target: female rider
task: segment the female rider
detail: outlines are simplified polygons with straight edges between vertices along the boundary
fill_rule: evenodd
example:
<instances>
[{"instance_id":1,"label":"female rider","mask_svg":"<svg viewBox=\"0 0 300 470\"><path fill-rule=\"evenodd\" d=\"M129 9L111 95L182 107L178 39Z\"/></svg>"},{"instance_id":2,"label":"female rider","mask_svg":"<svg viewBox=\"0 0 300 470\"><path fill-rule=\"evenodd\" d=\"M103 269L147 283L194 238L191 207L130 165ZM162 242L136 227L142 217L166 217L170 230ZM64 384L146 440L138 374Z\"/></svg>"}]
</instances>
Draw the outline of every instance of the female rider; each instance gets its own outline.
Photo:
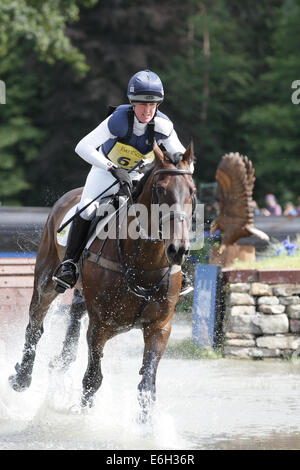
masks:
<instances>
[{"instance_id":1,"label":"female rider","mask_svg":"<svg viewBox=\"0 0 300 470\"><path fill-rule=\"evenodd\" d=\"M115 185L106 192L106 196L117 193L121 185L126 184L132 190L132 181L140 179L143 175L137 171L132 171L129 175L128 170L143 158L145 163L151 161L154 138L158 145L162 144L169 153L185 152L185 148L180 142L169 118L158 110L158 106L164 100L164 92L162 82L156 74L149 70L144 70L135 74L129 81L127 94L130 104L118 106L116 110L80 141L75 148L76 153L92 166L87 178L78 207L78 211L99 195L116 180L120 183ZM78 275L77 263L83 250L91 220L97 203L92 203L78 216L74 218L71 227L64 259L59 266L58 273L53 279L57 282L56 290L61 293L75 285Z\"/></svg>"}]
</instances>

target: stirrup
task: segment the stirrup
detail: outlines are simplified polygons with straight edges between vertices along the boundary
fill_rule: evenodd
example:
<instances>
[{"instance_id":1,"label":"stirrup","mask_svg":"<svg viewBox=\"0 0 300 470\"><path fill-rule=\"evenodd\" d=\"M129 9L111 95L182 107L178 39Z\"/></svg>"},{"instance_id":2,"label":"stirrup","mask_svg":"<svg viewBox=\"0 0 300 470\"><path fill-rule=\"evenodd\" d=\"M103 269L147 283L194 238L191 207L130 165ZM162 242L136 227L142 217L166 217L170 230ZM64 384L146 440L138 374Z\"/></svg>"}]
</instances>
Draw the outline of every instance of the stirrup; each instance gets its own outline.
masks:
<instances>
[{"instance_id":1,"label":"stirrup","mask_svg":"<svg viewBox=\"0 0 300 470\"><path fill-rule=\"evenodd\" d=\"M62 261L57 267L54 272L52 278L52 280L56 282L55 290L60 293L64 293L66 289L73 288L76 283L78 279L79 274L77 264L72 261L72 259L69 259ZM75 269L75 275L76 279L74 283L70 283L70 284L62 280L58 277L57 276L57 272L66 264L71 264Z\"/></svg>"}]
</instances>

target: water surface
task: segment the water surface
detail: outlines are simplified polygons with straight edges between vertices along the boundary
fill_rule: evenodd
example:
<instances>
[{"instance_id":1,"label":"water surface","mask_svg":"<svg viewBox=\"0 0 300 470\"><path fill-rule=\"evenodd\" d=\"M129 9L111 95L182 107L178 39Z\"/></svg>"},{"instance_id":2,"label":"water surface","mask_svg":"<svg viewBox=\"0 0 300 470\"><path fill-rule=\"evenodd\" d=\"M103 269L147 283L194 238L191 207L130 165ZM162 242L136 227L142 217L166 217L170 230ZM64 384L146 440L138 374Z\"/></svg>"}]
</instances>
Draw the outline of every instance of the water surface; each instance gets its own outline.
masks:
<instances>
[{"instance_id":1,"label":"water surface","mask_svg":"<svg viewBox=\"0 0 300 470\"><path fill-rule=\"evenodd\" d=\"M8 385L7 378L13 371L15 362L20 361L26 323L12 324L8 334L0 336L0 449L107 449L111 450L154 449L300 449L300 361L254 361L231 359L210 359L192 360L163 358L159 366L157 378L157 401L151 427L138 424L137 386L140 380L138 373L141 366L143 346L142 333L134 330L113 339L106 345L103 361L103 384L97 395L95 406L89 414L78 413L82 379L87 363L87 349L85 337L87 325L87 317L83 322L78 359L66 374L49 371L48 364L51 358L60 351L68 316L53 309L46 317L44 334L39 344L31 387L26 392L16 393ZM175 322L171 337L174 342L191 336L191 324Z\"/></svg>"}]
</instances>

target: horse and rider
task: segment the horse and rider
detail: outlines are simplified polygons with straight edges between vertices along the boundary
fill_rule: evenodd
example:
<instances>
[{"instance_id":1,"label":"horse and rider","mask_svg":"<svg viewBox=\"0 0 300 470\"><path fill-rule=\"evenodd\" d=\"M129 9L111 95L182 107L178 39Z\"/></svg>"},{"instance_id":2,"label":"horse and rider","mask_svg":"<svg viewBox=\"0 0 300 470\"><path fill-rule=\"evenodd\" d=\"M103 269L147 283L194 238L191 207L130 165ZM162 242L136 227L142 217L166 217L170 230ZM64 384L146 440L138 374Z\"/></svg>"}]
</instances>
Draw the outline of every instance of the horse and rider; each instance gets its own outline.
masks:
<instances>
[{"instance_id":1,"label":"horse and rider","mask_svg":"<svg viewBox=\"0 0 300 470\"><path fill-rule=\"evenodd\" d=\"M58 292L63 292L68 288L72 288L76 283L78 276L77 263L82 253L90 226L90 222L94 215L96 204L95 198L101 193L107 196L118 193L121 186L128 191L132 190L133 182L140 180L144 173L139 171L127 172L141 159L146 163L151 161L153 157L153 147L154 141L171 154L182 153L186 150L179 140L171 120L157 108L164 101L164 91L162 83L158 75L149 70L143 70L133 75L128 84L127 95L130 105L119 105L113 112L92 131L79 141L75 149L76 153L92 166L87 178L77 210L81 213L75 217L72 223L64 258L54 277ZM181 295L185 295L193 290L189 277L184 272ZM191 163L191 171L193 171L193 163ZM86 210L81 210L86 206Z\"/></svg>"},{"instance_id":2,"label":"horse and rider","mask_svg":"<svg viewBox=\"0 0 300 470\"><path fill-rule=\"evenodd\" d=\"M192 143L186 150L179 140L170 119L157 109L164 98L163 86L158 76L148 69L135 74L129 81L127 93L130 104L117 106L99 126L82 139L76 147L76 152L92 166L87 178L84 188L76 188L62 196L51 209L40 242L36 258L33 293L29 309L29 320L26 330L22 360L15 365L15 374L9 377L10 384L15 391L22 391L30 387L37 346L44 330L43 322L51 304L57 296L68 288L75 287L69 322L62 352L52 364L64 370L75 360L82 316L88 311L89 321L87 334L88 352L88 365L83 378L82 407L92 406L94 397L102 382L101 362L105 343L116 335L134 328L142 329L144 340L144 350L142 366L139 372L142 378L138 386L142 414L146 420L155 397L157 367L166 347L171 330L172 318L182 287L182 266L190 248L190 232L195 211L196 189L192 176L194 156ZM133 206L133 201L147 209L149 226L138 223L138 240L130 237L121 238L118 230L115 238L90 237L99 203L99 196L118 197L123 198L126 215ZM160 229L158 238L152 237L152 207L164 205L171 209L160 220L160 226L169 218L169 232ZM57 232L72 220L66 248L59 243ZM117 227L123 224L128 229L130 225L130 217L137 220L136 214L124 219L116 210ZM141 162L145 164L142 171L140 166Z\"/></svg>"}]
</instances>

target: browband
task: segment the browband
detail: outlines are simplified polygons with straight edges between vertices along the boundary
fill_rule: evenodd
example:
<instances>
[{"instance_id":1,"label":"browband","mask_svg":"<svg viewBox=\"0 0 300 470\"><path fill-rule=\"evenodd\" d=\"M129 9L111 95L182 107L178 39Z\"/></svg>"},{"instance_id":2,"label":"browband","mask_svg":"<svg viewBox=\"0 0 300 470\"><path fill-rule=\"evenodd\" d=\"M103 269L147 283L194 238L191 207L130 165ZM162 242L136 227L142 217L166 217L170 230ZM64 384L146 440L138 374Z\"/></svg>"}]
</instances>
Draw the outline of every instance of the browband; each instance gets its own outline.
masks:
<instances>
[{"instance_id":1,"label":"browband","mask_svg":"<svg viewBox=\"0 0 300 470\"><path fill-rule=\"evenodd\" d=\"M187 174L191 175L193 174L192 172L188 170L178 169L161 169L154 172L154 178L156 175L163 174L175 174L173 175Z\"/></svg>"}]
</instances>

